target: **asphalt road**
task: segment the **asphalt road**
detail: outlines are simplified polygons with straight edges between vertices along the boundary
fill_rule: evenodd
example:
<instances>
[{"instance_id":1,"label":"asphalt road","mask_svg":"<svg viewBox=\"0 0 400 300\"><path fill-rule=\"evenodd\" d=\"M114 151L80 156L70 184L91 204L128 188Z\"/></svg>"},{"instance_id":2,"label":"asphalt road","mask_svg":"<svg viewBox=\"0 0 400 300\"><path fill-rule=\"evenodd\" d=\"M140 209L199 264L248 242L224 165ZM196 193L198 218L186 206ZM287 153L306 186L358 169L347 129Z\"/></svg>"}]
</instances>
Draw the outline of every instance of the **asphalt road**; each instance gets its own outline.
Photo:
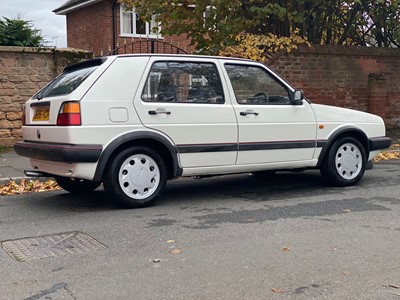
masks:
<instances>
[{"instance_id":1,"label":"asphalt road","mask_svg":"<svg viewBox=\"0 0 400 300\"><path fill-rule=\"evenodd\" d=\"M60 241L49 236L28 240L31 248L18 258L31 258L48 250L58 256L21 262L12 258L4 249L0 248L0 299L233 299L400 299L400 161L378 163L357 186L346 188L333 188L325 186L317 170L300 173L280 173L271 179L260 180L248 174L218 177L198 180L181 179L170 182L164 195L154 207L135 210L123 210L113 205L102 190L86 195L76 196L61 192L52 192L0 197L0 238L3 248L10 243L17 244L17 239L70 232L85 233L99 242L96 247L77 240L78 246L72 244L71 237ZM81 247L82 253L63 255L59 254ZM51 244L44 244L43 239Z\"/></svg>"}]
</instances>

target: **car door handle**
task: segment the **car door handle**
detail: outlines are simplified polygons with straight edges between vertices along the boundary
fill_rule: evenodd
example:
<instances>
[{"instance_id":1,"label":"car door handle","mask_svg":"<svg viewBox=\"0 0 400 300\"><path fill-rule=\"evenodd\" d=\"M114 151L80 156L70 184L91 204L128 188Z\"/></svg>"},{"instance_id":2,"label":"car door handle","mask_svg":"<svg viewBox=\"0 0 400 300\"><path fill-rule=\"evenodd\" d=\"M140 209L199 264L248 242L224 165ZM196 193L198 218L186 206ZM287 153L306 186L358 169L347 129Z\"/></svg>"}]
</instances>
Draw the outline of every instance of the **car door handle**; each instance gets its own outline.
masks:
<instances>
[{"instance_id":1,"label":"car door handle","mask_svg":"<svg viewBox=\"0 0 400 300\"><path fill-rule=\"evenodd\" d=\"M155 109L157 110L152 110L148 111L149 116L150 115L165 114L170 115L171 113L171 112L164 109Z\"/></svg>"},{"instance_id":2,"label":"car door handle","mask_svg":"<svg viewBox=\"0 0 400 300\"><path fill-rule=\"evenodd\" d=\"M260 114L252 110L247 110L243 112L240 112L241 117L242 116L251 115L256 115L256 116Z\"/></svg>"}]
</instances>

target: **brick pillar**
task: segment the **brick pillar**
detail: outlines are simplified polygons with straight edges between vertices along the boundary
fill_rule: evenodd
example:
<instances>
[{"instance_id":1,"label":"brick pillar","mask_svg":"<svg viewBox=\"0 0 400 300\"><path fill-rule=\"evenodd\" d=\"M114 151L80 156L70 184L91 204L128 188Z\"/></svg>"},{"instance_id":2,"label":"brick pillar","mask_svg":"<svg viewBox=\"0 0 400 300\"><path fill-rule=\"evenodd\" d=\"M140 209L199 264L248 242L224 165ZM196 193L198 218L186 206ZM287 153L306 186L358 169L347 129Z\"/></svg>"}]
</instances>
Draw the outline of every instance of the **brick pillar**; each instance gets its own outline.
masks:
<instances>
[{"instance_id":1,"label":"brick pillar","mask_svg":"<svg viewBox=\"0 0 400 300\"><path fill-rule=\"evenodd\" d=\"M386 110L388 93L386 80L384 74L378 73L370 73L368 77L369 112L373 114L379 115L380 117L385 118L386 116Z\"/></svg>"}]
</instances>

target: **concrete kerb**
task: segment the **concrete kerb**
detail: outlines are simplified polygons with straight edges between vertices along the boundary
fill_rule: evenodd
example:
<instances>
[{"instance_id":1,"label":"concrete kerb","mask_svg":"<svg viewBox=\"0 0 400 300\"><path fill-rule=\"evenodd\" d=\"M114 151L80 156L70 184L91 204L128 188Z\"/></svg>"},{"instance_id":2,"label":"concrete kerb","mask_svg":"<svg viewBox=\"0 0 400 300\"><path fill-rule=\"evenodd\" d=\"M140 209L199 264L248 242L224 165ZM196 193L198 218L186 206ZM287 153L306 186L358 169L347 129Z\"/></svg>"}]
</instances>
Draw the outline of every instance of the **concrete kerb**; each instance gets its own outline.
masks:
<instances>
[{"instance_id":1,"label":"concrete kerb","mask_svg":"<svg viewBox=\"0 0 400 300\"><path fill-rule=\"evenodd\" d=\"M4 152L0 152L0 185L4 185L8 183L12 180L18 182L24 179L31 180L37 180L44 181L50 178L45 177L29 177L24 174L24 170L32 169L30 162L28 158L19 156L13 151L6 151ZM400 130L394 130L392 131L388 131L387 135L392 138L392 144L400 144ZM400 148L392 150L387 151L394 152L400 152Z\"/></svg>"}]
</instances>

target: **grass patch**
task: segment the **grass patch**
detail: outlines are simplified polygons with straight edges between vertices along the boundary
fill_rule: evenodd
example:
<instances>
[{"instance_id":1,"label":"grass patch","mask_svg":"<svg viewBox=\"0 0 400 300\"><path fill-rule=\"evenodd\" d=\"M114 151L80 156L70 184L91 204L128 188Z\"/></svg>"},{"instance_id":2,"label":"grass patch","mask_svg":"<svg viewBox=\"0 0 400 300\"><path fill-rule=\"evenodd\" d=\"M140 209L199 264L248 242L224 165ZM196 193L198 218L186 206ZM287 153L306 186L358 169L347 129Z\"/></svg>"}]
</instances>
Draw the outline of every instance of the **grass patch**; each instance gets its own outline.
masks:
<instances>
[{"instance_id":1,"label":"grass patch","mask_svg":"<svg viewBox=\"0 0 400 300\"><path fill-rule=\"evenodd\" d=\"M7 152L13 150L13 147L11 146L4 146L0 145L0 153L5 152Z\"/></svg>"}]
</instances>

